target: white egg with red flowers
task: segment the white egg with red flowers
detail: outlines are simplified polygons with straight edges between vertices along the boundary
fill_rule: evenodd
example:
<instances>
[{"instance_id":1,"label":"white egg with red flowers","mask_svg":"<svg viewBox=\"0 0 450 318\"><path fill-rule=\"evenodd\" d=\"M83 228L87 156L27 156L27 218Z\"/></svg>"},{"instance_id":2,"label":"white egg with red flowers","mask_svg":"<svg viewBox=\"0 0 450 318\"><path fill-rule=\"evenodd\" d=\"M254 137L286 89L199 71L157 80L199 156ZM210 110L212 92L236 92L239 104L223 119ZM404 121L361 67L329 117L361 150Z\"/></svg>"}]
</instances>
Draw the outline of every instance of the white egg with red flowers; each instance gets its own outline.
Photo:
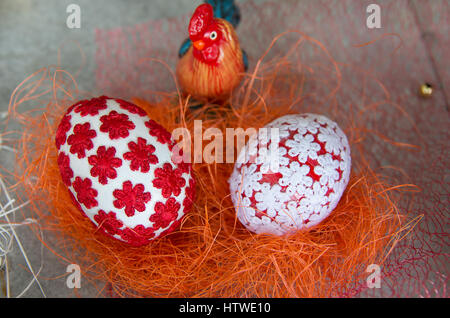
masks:
<instances>
[{"instance_id":1,"label":"white egg with red flowers","mask_svg":"<svg viewBox=\"0 0 450 318\"><path fill-rule=\"evenodd\" d=\"M294 114L281 117L266 125L265 129L252 136L240 153L229 181L232 200L239 220L249 230L257 234L264 233L282 235L313 227L323 221L337 205L349 181L351 165L350 147L346 136L336 123L324 116L315 114Z\"/></svg>"},{"instance_id":2,"label":"white egg with red flowers","mask_svg":"<svg viewBox=\"0 0 450 318\"><path fill-rule=\"evenodd\" d=\"M170 133L163 127L148 117L143 109L127 101L102 96L76 103L67 110L58 127L55 138L55 142L58 152L58 164L63 182L67 187L74 203L83 214L89 218L100 231L114 238L136 246L143 245L176 229L184 216L192 206L195 190L195 184L190 163L176 163L173 159L172 151L175 144Z\"/></svg>"}]
</instances>

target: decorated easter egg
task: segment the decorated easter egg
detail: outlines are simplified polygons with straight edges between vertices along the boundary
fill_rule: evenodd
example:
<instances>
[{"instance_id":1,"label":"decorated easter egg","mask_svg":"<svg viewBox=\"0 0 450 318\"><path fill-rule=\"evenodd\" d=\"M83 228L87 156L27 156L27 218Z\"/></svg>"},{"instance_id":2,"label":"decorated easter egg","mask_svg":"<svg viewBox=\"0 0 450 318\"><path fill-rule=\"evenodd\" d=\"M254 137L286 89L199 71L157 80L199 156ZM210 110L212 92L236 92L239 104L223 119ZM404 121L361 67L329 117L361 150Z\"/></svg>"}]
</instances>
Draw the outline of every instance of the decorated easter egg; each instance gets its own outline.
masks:
<instances>
[{"instance_id":1,"label":"decorated easter egg","mask_svg":"<svg viewBox=\"0 0 450 318\"><path fill-rule=\"evenodd\" d=\"M350 147L347 138L337 124L324 116L313 114L295 114L281 117L268 124L256 134L252 135L247 143L240 152L229 180L231 195L239 221L249 230L256 233L267 233L281 235L308 228L318 224L328 216L337 205L348 183L351 167Z\"/></svg>"},{"instance_id":2,"label":"decorated easter egg","mask_svg":"<svg viewBox=\"0 0 450 318\"><path fill-rule=\"evenodd\" d=\"M137 106L123 100L102 96L88 100L80 101L69 108L59 124L56 134L55 141L58 152L57 160L63 182L68 188L71 198L80 211L92 221L99 230L112 237L136 246L143 245L176 229L183 217L191 208L195 191L195 184L190 163L175 163L172 151L175 144L170 133L160 125L148 117L145 111Z\"/></svg>"}]
</instances>

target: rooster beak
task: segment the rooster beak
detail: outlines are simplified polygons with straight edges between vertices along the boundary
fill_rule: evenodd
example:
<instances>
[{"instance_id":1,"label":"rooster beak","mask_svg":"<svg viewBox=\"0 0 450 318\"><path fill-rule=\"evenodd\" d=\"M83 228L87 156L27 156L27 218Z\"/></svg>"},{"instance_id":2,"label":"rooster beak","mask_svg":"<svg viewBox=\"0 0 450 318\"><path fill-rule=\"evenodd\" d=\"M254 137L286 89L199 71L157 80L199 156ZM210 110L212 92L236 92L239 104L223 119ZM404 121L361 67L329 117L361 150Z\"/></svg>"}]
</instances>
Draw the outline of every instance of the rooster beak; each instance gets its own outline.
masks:
<instances>
[{"instance_id":1,"label":"rooster beak","mask_svg":"<svg viewBox=\"0 0 450 318\"><path fill-rule=\"evenodd\" d=\"M205 42L203 40L199 40L194 42L193 41L193 45L197 50L201 51L203 50L205 46Z\"/></svg>"}]
</instances>

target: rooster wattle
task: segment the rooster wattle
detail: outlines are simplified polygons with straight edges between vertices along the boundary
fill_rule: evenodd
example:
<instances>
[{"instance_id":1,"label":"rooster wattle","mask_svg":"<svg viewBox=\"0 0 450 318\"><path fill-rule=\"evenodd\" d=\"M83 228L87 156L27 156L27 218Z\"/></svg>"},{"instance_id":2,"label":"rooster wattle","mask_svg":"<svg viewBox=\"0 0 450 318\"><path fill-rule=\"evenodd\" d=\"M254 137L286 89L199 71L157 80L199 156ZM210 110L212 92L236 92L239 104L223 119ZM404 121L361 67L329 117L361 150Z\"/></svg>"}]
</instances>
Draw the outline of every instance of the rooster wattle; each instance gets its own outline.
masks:
<instances>
[{"instance_id":1,"label":"rooster wattle","mask_svg":"<svg viewBox=\"0 0 450 318\"><path fill-rule=\"evenodd\" d=\"M231 93L233 89L239 85L247 64L245 53L241 50L238 38L232 24L226 20L218 17L214 17L214 8L208 2L199 6L195 11L189 23L189 40L184 42L180 51L180 59L177 66L177 77L182 90L186 93L197 99L219 100L225 98ZM233 15L234 20L235 26L239 20L239 16Z\"/></svg>"}]
</instances>

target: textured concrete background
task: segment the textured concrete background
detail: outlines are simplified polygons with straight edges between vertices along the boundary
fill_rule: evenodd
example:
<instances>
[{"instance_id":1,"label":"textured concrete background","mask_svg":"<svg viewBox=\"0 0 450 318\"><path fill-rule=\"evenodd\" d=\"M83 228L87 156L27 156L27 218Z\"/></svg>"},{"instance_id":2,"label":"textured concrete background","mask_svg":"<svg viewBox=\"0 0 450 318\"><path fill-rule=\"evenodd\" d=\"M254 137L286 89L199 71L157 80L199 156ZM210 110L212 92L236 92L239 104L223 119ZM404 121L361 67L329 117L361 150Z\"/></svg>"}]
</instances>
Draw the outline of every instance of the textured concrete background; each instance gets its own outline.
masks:
<instances>
[{"instance_id":1,"label":"textured concrete background","mask_svg":"<svg viewBox=\"0 0 450 318\"><path fill-rule=\"evenodd\" d=\"M31 0L0 0L0 112L6 111L12 91L25 77L42 67L57 63L59 49L61 54L61 66L71 72L75 72L80 66L80 53L75 43L82 47L86 57L82 72L77 81L81 90L95 92L95 55L96 49L95 30L131 26L153 19L172 17L188 14L202 1L179 0L175 1L159 0L136 0L132 1L118 0L47 0L43 1ZM428 12L439 12L443 1L412 1L407 13L415 17L415 22L422 44L428 48L428 53L419 61L429 74L433 74L436 86L441 88L443 114L448 115L444 110L448 105L445 87L448 73L448 62L441 43L427 31ZM27 227L17 229L35 271L42 265L40 276L40 282L45 295L51 297L74 297L74 291L66 287L65 279L66 265L46 249L41 249L41 245ZM16 296L26 288L32 277L27 268L17 244L8 259L10 274L11 296ZM75 3L81 6L82 25L80 29L69 30L66 25L66 6L71 3ZM8 169L13 169L14 154L0 149L0 165ZM104 286L94 287L84 283L82 288L76 294L83 296L95 296ZM36 283L23 296L28 297L40 297L44 294ZM324 11L318 14L317 19L326 21L328 13ZM367 52L375 61L379 53L374 49ZM349 21L343 19L338 22L346 25ZM398 19L398 27L404 21ZM0 298L4 292L0 287ZM326 30L327 26L325 22L322 27ZM396 29L395 22L390 28ZM4 127L0 125L0 134ZM365 17L365 11L360 14ZM448 30L448 25L442 26ZM348 10L353 6L347 5ZM382 3L384 1L371 1ZM312 2L315 0L303 0Z\"/></svg>"}]
</instances>

